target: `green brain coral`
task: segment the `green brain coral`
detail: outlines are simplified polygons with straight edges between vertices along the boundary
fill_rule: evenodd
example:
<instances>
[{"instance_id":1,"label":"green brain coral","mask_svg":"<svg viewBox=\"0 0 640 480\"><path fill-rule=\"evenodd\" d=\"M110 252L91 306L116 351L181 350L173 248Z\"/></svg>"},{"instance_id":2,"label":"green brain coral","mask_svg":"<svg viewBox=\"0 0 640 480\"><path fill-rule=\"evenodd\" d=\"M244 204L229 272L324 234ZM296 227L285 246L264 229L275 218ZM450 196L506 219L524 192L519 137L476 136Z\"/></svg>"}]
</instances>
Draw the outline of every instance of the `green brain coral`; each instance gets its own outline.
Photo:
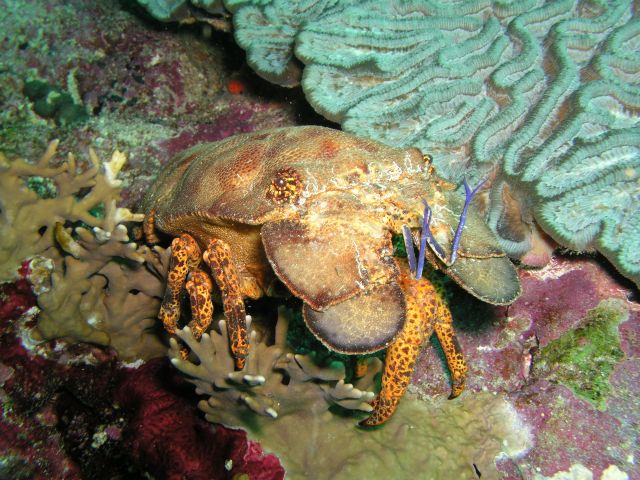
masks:
<instances>
[{"instance_id":1,"label":"green brain coral","mask_svg":"<svg viewBox=\"0 0 640 480\"><path fill-rule=\"evenodd\" d=\"M531 250L534 238L533 218L560 244L578 250L599 250L624 274L640 285L640 31L640 23L631 0L578 2L574 0L448 1L307 0L298 2L279 0L225 0L225 5L233 14L236 41L246 50L249 64L264 78L288 86L301 81L307 99L319 113L341 124L346 131L397 146L415 146L433 155L439 173L457 183L465 176L473 183L488 175L493 178L486 219L506 251L517 257Z\"/></svg>"}]
</instances>

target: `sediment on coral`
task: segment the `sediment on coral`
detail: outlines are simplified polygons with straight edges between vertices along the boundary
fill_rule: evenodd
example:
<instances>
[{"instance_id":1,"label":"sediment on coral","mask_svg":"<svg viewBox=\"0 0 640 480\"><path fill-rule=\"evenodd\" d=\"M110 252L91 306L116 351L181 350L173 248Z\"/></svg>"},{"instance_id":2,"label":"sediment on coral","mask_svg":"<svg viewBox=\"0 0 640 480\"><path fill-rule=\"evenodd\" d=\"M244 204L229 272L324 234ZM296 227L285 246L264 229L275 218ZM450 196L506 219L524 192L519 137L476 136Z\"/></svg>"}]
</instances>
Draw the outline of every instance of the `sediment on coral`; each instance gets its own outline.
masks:
<instances>
[{"instance_id":1,"label":"sediment on coral","mask_svg":"<svg viewBox=\"0 0 640 480\"><path fill-rule=\"evenodd\" d=\"M82 168L72 154L61 163L54 160L58 142L52 142L43 156L33 164L20 159L10 160L0 154L0 235L3 240L0 246L0 281L15 280L22 261L29 260L29 280L34 286L40 312L36 334L44 339L63 338L74 341L86 341L114 347L125 360L161 355L163 347L158 337L147 331L153 327L163 289L164 264L165 255L162 249L151 250L132 241L127 227L141 221L142 215L117 207L121 186L117 176L126 161L126 156L117 150L108 162L101 163L93 151L89 152L88 166Z\"/></svg>"},{"instance_id":2,"label":"sediment on coral","mask_svg":"<svg viewBox=\"0 0 640 480\"><path fill-rule=\"evenodd\" d=\"M224 320L219 322L219 331L213 330L196 341L188 327L177 331L178 339L172 339L169 354L173 363L196 387L196 392L205 397L198 405L209 421L247 430L250 438L259 441L265 450L277 454L289 479L309 478L310 472L318 479L380 478L413 479L418 472L431 472L434 478L474 478L478 470L484 478L499 478L494 459L498 456L515 457L531 446L530 434L513 409L503 398L490 394L464 395L461 399L432 406L409 395L401 401L397 413L383 427L365 432L356 426L358 416L333 413L332 405L339 405L353 412L370 410L368 403L374 396L370 389L381 364L377 358L369 358L368 374L354 385L344 383L344 365L317 366L308 355L296 355L286 346L287 316L282 309L276 325L275 342L269 346L254 329L251 334L251 346L245 370L235 372ZM189 356L184 360L185 346Z\"/></svg>"}]
</instances>

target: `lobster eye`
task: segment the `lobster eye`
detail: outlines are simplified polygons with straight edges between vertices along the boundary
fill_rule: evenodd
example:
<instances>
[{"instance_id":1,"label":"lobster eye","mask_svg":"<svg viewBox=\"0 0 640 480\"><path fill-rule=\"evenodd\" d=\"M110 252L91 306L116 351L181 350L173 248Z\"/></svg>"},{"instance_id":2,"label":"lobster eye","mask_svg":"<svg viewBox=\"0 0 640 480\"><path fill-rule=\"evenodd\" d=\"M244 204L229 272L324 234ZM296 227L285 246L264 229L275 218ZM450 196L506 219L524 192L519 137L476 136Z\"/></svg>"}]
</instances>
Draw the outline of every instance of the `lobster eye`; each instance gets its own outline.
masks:
<instances>
[{"instance_id":1,"label":"lobster eye","mask_svg":"<svg viewBox=\"0 0 640 480\"><path fill-rule=\"evenodd\" d=\"M294 169L290 167L283 168L276 173L267 190L266 195L268 199L278 204L291 203L296 203L300 196L303 187L302 176Z\"/></svg>"}]
</instances>

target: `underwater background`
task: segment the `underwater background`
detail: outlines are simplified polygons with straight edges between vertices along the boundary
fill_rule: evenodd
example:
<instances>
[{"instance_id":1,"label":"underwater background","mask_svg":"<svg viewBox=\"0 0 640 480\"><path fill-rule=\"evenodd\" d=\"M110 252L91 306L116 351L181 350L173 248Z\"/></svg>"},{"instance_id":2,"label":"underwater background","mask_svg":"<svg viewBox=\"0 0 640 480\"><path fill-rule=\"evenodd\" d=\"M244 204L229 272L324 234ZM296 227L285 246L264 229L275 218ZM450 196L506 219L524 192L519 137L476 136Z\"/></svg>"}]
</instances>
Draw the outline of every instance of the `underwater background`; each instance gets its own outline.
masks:
<instances>
[{"instance_id":1,"label":"underwater background","mask_svg":"<svg viewBox=\"0 0 640 480\"><path fill-rule=\"evenodd\" d=\"M640 23L636 3L628 1L437 2L233 0L100 0L0 0L0 404L0 479L64 478L279 479L423 478L428 479L639 479L640 367ZM224 336L212 329L205 345L179 334L193 352L187 362L156 319L163 296L170 240L151 247L142 236L141 202L163 165L185 148L242 133L300 125L326 125L397 147L414 146L431 155L436 173L457 184L489 178L476 203L500 245L515 261L524 293L510 306L492 306L477 300L446 276L428 271L453 313L454 327L469 368L465 393L449 401L450 380L442 349L434 337L422 347L408 392L393 418L374 430L359 429L381 361L369 357L370 374L350 388L354 370L349 358L329 353L303 326L299 301L261 300L247 303L257 331L251 374L265 379L258 386L228 374L234 369Z\"/></svg>"}]
</instances>

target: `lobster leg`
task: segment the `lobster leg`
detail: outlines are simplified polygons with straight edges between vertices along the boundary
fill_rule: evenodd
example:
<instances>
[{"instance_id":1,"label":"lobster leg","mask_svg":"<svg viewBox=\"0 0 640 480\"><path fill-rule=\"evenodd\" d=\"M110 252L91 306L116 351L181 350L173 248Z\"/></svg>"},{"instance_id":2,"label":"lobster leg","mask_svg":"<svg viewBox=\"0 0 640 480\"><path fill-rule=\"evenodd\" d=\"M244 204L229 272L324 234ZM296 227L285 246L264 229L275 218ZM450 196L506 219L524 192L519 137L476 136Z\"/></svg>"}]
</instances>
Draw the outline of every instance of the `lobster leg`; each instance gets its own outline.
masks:
<instances>
[{"instance_id":1,"label":"lobster leg","mask_svg":"<svg viewBox=\"0 0 640 480\"><path fill-rule=\"evenodd\" d=\"M199 269L191 273L190 277L185 286L189 294L192 314L192 319L189 325L193 333L194 338L200 339L211 323L214 310L211 295L212 284L208 275Z\"/></svg>"},{"instance_id":2,"label":"lobster leg","mask_svg":"<svg viewBox=\"0 0 640 480\"><path fill-rule=\"evenodd\" d=\"M221 292L224 310L227 321L232 353L235 359L236 368L240 370L244 367L249 348L245 309L241 291L239 284L237 271L232 261L229 246L221 240L213 238L203 256L204 261L208 264L211 269L213 277Z\"/></svg>"},{"instance_id":3,"label":"lobster leg","mask_svg":"<svg viewBox=\"0 0 640 480\"><path fill-rule=\"evenodd\" d=\"M187 276L190 272L196 269L200 262L200 249L194 239L190 235L184 234L172 241L170 262L166 288L162 304L158 316L163 323L166 330L171 334L175 333L178 321L180 317L180 298L183 287L184 288Z\"/></svg>"},{"instance_id":4,"label":"lobster leg","mask_svg":"<svg viewBox=\"0 0 640 480\"><path fill-rule=\"evenodd\" d=\"M372 404L373 410L369 417L359 423L364 426L373 426L382 424L392 416L408 387L422 343L428 339L434 331L442 345L453 380L453 386L450 398L458 396L464 388L466 367L459 345L455 338L451 324L451 314L445 302L430 282L424 278L416 279L407 268L401 273L400 284L405 293L407 313L407 320L401 332L388 348L383 373L381 391Z\"/></svg>"}]
</instances>

